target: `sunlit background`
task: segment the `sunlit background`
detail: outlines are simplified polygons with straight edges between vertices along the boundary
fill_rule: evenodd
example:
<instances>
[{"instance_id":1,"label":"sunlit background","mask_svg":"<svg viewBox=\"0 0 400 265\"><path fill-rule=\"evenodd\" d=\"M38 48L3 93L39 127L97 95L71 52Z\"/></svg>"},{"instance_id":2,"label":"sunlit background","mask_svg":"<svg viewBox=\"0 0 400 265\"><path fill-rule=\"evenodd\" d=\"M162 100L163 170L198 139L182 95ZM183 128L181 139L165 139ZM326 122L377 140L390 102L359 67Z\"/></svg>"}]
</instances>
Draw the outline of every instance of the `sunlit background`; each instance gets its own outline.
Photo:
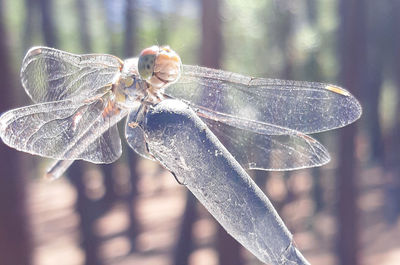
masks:
<instances>
[{"instance_id":1,"label":"sunlit background","mask_svg":"<svg viewBox=\"0 0 400 265\"><path fill-rule=\"evenodd\" d=\"M109 53L124 58L135 56L144 48L156 44L168 44L179 53L184 64L198 64L254 76L326 82L344 86L359 98L364 110L363 118L355 124L342 129L315 135L329 150L333 161L320 168L287 172L249 172L271 200L292 233L299 249L312 264L383 265L400 263L400 126L398 93L400 86L400 1L396 0L302 0L258 0L251 1L229 0L173 0L169 1L113 0L0 0L0 113L30 103L19 81L20 64L27 50L34 45L44 45L76 53ZM100 265L153 264L228 265L263 264L228 235L175 178L156 163L139 158L125 144L123 157L111 165L99 166L77 161L64 178L51 182L45 181L41 177L50 161L15 151L0 142L0 265Z\"/></svg>"}]
</instances>

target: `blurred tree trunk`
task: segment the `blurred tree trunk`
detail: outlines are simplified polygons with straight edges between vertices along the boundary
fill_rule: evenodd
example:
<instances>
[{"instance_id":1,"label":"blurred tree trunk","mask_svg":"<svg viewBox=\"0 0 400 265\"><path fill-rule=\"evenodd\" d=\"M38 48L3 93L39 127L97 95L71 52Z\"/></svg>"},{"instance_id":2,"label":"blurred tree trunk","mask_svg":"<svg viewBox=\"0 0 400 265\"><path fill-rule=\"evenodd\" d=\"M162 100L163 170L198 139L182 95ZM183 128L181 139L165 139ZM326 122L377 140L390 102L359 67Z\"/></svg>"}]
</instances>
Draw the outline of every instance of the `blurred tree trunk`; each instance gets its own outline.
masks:
<instances>
[{"instance_id":1,"label":"blurred tree trunk","mask_svg":"<svg viewBox=\"0 0 400 265\"><path fill-rule=\"evenodd\" d=\"M399 156L400 145L400 96L397 96L396 103L396 117L394 127L392 134L391 146L390 150L391 150L390 156L394 165L395 173L395 183L389 186L388 188L392 193L394 198L394 202L389 203L395 206L394 213L392 217L392 221L396 223L397 218L400 214L400 154ZM394 46L393 63L395 83L396 81L397 95L400 95L400 26L394 26L393 28ZM392 16L394 20L392 25L400 25L395 23L400 23L400 2L397 0L392 0L391 3Z\"/></svg>"},{"instance_id":2,"label":"blurred tree trunk","mask_svg":"<svg viewBox=\"0 0 400 265\"><path fill-rule=\"evenodd\" d=\"M213 68L220 68L220 64L222 52L222 42L221 25L219 9L219 1L211 0L202 0L202 39L200 56L202 65ZM192 194L187 191L187 200L182 222L180 234L178 241L176 254L175 255L174 264L179 264L181 265L188 264L188 258L193 247L192 232L193 224L197 218L195 207L197 203ZM228 265L243 264L243 262L240 254L241 245L235 240L218 224L217 246L217 250L219 254L219 265Z\"/></svg>"},{"instance_id":3,"label":"blurred tree trunk","mask_svg":"<svg viewBox=\"0 0 400 265\"><path fill-rule=\"evenodd\" d=\"M157 21L158 25L157 30L157 42L161 45L167 45L168 43L168 34L170 29L169 24L169 20L166 13L161 10L162 11L157 11L158 13L156 17L157 17Z\"/></svg>"},{"instance_id":4,"label":"blurred tree trunk","mask_svg":"<svg viewBox=\"0 0 400 265\"><path fill-rule=\"evenodd\" d=\"M130 182L131 188L128 194L123 197L127 203L128 206L129 226L127 229L127 233L129 238L132 252L135 248L136 237L139 233L139 224L138 219L136 214L138 191L137 184L138 186L138 180L137 167L139 160L139 156L135 153L129 148L127 155L127 159L128 158L127 162L129 163L130 178Z\"/></svg>"},{"instance_id":5,"label":"blurred tree trunk","mask_svg":"<svg viewBox=\"0 0 400 265\"><path fill-rule=\"evenodd\" d=\"M307 18L309 22L311 25L315 25L317 22L318 3L318 1L314 0L306 0L307 12Z\"/></svg>"},{"instance_id":6,"label":"blurred tree trunk","mask_svg":"<svg viewBox=\"0 0 400 265\"><path fill-rule=\"evenodd\" d=\"M55 25L53 17L52 0L38 0L39 2L42 18L42 29L45 42L47 46L53 47L57 47L58 45L58 40L57 38Z\"/></svg>"},{"instance_id":7,"label":"blurred tree trunk","mask_svg":"<svg viewBox=\"0 0 400 265\"><path fill-rule=\"evenodd\" d=\"M358 213L356 204L357 194L357 187L358 163L355 154L355 140L357 133L357 124L353 124L340 130L338 169L338 190L339 194L338 209L339 213L338 218L339 231L337 240L337 245L339 257L339 263L345 265L358 265L358 259L359 244L358 239ZM366 22L365 15L366 9L364 0L355 0L353 1L341 0L339 7L340 26L339 27L339 45L340 63L341 67L340 71L342 83L349 90L357 97L364 84L364 80L366 77L366 34L365 26Z\"/></svg>"},{"instance_id":8,"label":"blurred tree trunk","mask_svg":"<svg viewBox=\"0 0 400 265\"><path fill-rule=\"evenodd\" d=\"M34 33L35 16L34 14L36 10L35 9L35 1L29 0L25 0L26 22L25 20L25 30L23 38L24 48L26 50L31 46L32 42L32 37Z\"/></svg>"},{"instance_id":9,"label":"blurred tree trunk","mask_svg":"<svg viewBox=\"0 0 400 265\"><path fill-rule=\"evenodd\" d=\"M368 19L366 22L368 26L367 47L367 76L365 84L365 88L361 90L363 100L365 103L363 106L363 115L368 118L364 120L368 134L371 150L369 160L374 163L381 163L385 161L385 153L379 113L379 101L384 78L383 77L384 68L393 56L392 53L393 47L392 43L393 37L392 25L389 21L390 13L389 15L390 4L387 0L379 2L368 0Z\"/></svg>"},{"instance_id":10,"label":"blurred tree trunk","mask_svg":"<svg viewBox=\"0 0 400 265\"><path fill-rule=\"evenodd\" d=\"M279 70L279 76L283 79L294 79L293 42L293 22L294 15L291 9L291 2L287 0L274 2L272 11L267 9L271 8L268 6L264 13L273 18L271 28L271 34L275 35L270 39L271 46L276 47L282 60L281 68ZM281 209L296 198L292 188L288 184L288 180L293 172L290 171L285 171L283 176L285 181L285 187L287 191L286 197L281 202L274 202L275 209L280 213ZM256 178L257 184L265 186L265 182L268 178L269 172L262 173L256 171ZM260 173L267 175L264 179L264 183L261 183L260 176L259 178Z\"/></svg>"},{"instance_id":11,"label":"blurred tree trunk","mask_svg":"<svg viewBox=\"0 0 400 265\"><path fill-rule=\"evenodd\" d=\"M31 239L28 228L28 215L26 207L25 180L22 172L26 171L20 168L24 166L17 151L5 146L3 143L0 143L0 166L1 170L0 185L0 256L1 264L23 265L27 265L31 264ZM3 1L0 0L0 87L1 91L0 104L0 113L4 112L14 107L12 103L15 102L13 95L14 91L13 77L7 44L8 39L5 31L3 13Z\"/></svg>"},{"instance_id":12,"label":"blurred tree trunk","mask_svg":"<svg viewBox=\"0 0 400 265\"><path fill-rule=\"evenodd\" d=\"M117 28L117 24L112 18L113 15L120 11L121 15L123 14L124 6L116 5L117 6L112 5L112 1L107 0L103 0L104 11L106 16L106 22L107 28L109 32L109 44L108 53L116 55L120 57L124 49L123 45L118 40L118 32L121 31ZM115 185L115 177L113 174L113 170L116 164L115 162L111 164L104 164L100 165L102 171L104 176L105 194L103 199L108 203L112 203L119 199L119 196L114 189ZM125 5L125 11L127 12L126 7Z\"/></svg>"},{"instance_id":13,"label":"blurred tree trunk","mask_svg":"<svg viewBox=\"0 0 400 265\"><path fill-rule=\"evenodd\" d=\"M321 180L322 176L321 167L314 167L311 171L313 181L312 192L312 198L315 203L314 214L322 210L324 206L323 193L324 192ZM323 80L324 79L321 72L321 66L318 60L319 53L319 49L314 49L316 50L311 51L308 59L305 65L305 79L313 81ZM318 26L317 13L319 1L315 0L306 0L307 8L307 18L308 22L312 28L316 31L318 31L319 24ZM322 135L316 135L315 138L321 142L324 140ZM311 215L310 218L314 218Z\"/></svg>"},{"instance_id":14,"label":"blurred tree trunk","mask_svg":"<svg viewBox=\"0 0 400 265\"><path fill-rule=\"evenodd\" d=\"M139 224L135 209L136 209L136 205L138 192L138 187L137 189L138 182L137 165L138 167L139 157L132 149L128 147L127 154L127 161L129 165L130 173L130 181L131 189L129 193L124 197L128 204L128 213L130 221L129 227L127 232L130 240L131 246L131 252L135 249L136 238L139 232ZM136 8L137 0L125 0L125 24L124 45L123 50L124 58L134 57L137 51L135 33L137 29L137 24L136 19L137 15Z\"/></svg>"},{"instance_id":15,"label":"blurred tree trunk","mask_svg":"<svg viewBox=\"0 0 400 265\"><path fill-rule=\"evenodd\" d=\"M88 28L87 7L87 2L83 0L77 0L76 5L77 5L77 9L79 24L79 31L82 49L83 49L84 53L90 53L92 50L91 40Z\"/></svg>"},{"instance_id":16,"label":"blurred tree trunk","mask_svg":"<svg viewBox=\"0 0 400 265\"><path fill-rule=\"evenodd\" d=\"M272 10L270 5L267 5L264 11L265 16L272 18L272 23L271 27L266 27L265 33L271 46L276 47L283 61L279 73L281 79L293 79L292 32L293 34L293 14L288 6L289 2L285 0L284 1L277 2L272 5ZM292 173L288 171L284 173L285 187L289 194L281 201L272 201L274 206L279 214L284 205L294 199L292 191L288 186L287 180ZM270 171L252 170L252 176L257 185L264 191L268 179L270 175ZM269 38L268 34L275 34L273 38Z\"/></svg>"},{"instance_id":17,"label":"blurred tree trunk","mask_svg":"<svg viewBox=\"0 0 400 265\"><path fill-rule=\"evenodd\" d=\"M283 59L283 63L280 76L284 79L293 79L294 76L293 71L293 46L292 42L293 22L293 14L290 8L290 1L282 1L277 4L278 6L276 12L277 21L275 22L274 29L275 34L277 35L276 44L279 48L281 55Z\"/></svg>"},{"instance_id":18,"label":"blurred tree trunk","mask_svg":"<svg viewBox=\"0 0 400 265\"><path fill-rule=\"evenodd\" d=\"M386 48L382 47L375 47L372 49L377 49L370 54L371 59L368 65L368 74L367 78L368 82L366 82L364 94L363 96L365 104L363 105L364 113L364 117L368 117L368 119L364 119L366 123L367 131L369 134L369 139L371 151L370 154L370 161L374 163L380 163L384 161L384 147L382 135L381 130L381 126L379 112L379 103L381 91L383 80L383 66L382 55L379 51Z\"/></svg>"},{"instance_id":19,"label":"blurred tree trunk","mask_svg":"<svg viewBox=\"0 0 400 265\"><path fill-rule=\"evenodd\" d=\"M185 265L189 264L189 256L193 248L193 239L192 234L193 224L197 218L196 210L197 200L191 192L187 190L186 193L186 203L180 227L179 236L176 245L174 253L173 262L174 265Z\"/></svg>"},{"instance_id":20,"label":"blurred tree trunk","mask_svg":"<svg viewBox=\"0 0 400 265\"><path fill-rule=\"evenodd\" d=\"M394 61L393 59L394 65L394 75L397 89L400 94L400 48L399 50L400 44L400 28L395 25L393 34L394 38ZM400 147L400 115L396 115L393 137L394 141L393 142L392 154L393 160L393 164L397 166L400 170L400 157L399 153ZM392 12L394 20L393 23L400 23L400 2L396 0L392 0ZM396 114L400 114L400 98L398 95L396 103Z\"/></svg>"},{"instance_id":21,"label":"blurred tree trunk","mask_svg":"<svg viewBox=\"0 0 400 265\"><path fill-rule=\"evenodd\" d=\"M137 51L136 52L137 49L135 40L134 36L134 32L136 32L136 0L125 0L125 28L124 49L123 54L125 58L129 58L134 56Z\"/></svg>"},{"instance_id":22,"label":"blurred tree trunk","mask_svg":"<svg viewBox=\"0 0 400 265\"><path fill-rule=\"evenodd\" d=\"M121 45L120 41L123 40L119 37L122 33L121 27L123 26L122 22L118 19L115 19L115 16L123 16L123 5L118 4L114 5L112 0L102 0L102 6L106 22L107 36L108 41L109 45L108 51L109 53L120 57L122 54L123 50L121 50Z\"/></svg>"},{"instance_id":23,"label":"blurred tree trunk","mask_svg":"<svg viewBox=\"0 0 400 265\"><path fill-rule=\"evenodd\" d=\"M202 33L201 52L200 56L202 65L213 68L220 68L220 62L222 58L222 50L223 46L222 41L221 25L220 16L220 12L219 8L220 2L219 0L201 0L202 7Z\"/></svg>"},{"instance_id":24,"label":"blurred tree trunk","mask_svg":"<svg viewBox=\"0 0 400 265\"><path fill-rule=\"evenodd\" d=\"M192 235L193 225L197 218L197 211L196 209L197 205L197 201L192 193L188 190L186 190L186 203L184 211L182 218L178 237L174 252L173 263L171 264L181 265L185 265L189 264L189 257L193 249L193 239ZM167 35L162 34L158 37L165 38ZM162 27L159 31L160 34L162 32L163 28ZM162 24L160 20L160 25Z\"/></svg>"},{"instance_id":25,"label":"blurred tree trunk","mask_svg":"<svg viewBox=\"0 0 400 265\"><path fill-rule=\"evenodd\" d=\"M87 197L86 186L84 182L84 171L86 162L79 161L75 161L69 169L68 174L69 179L76 189L77 193L76 210L80 216L81 244L85 254L85 265L100 265L104 264L100 258L99 251L101 241L95 233L94 224L97 219L107 210L104 204L103 200L94 201Z\"/></svg>"},{"instance_id":26,"label":"blurred tree trunk","mask_svg":"<svg viewBox=\"0 0 400 265\"><path fill-rule=\"evenodd\" d=\"M219 69L221 64L223 47L221 27L221 23L220 6L221 2L217 0L202 0L202 32L201 55L201 64L208 67ZM218 223L217 242L217 248L219 255L219 265L239 265L244 263L241 254L241 245L226 232L224 228Z\"/></svg>"},{"instance_id":27,"label":"blurred tree trunk","mask_svg":"<svg viewBox=\"0 0 400 265\"><path fill-rule=\"evenodd\" d=\"M102 199L103 199L105 203L110 204L114 203L118 198L118 194L116 193L115 186L115 177L113 172L114 170L114 166L119 162L114 162L116 163L108 164L104 164L100 165L100 167L104 176L104 179L105 193Z\"/></svg>"},{"instance_id":28,"label":"blurred tree trunk","mask_svg":"<svg viewBox=\"0 0 400 265\"><path fill-rule=\"evenodd\" d=\"M77 200L75 205L76 211L79 215L80 219L80 227L79 225L81 240L81 244L82 248L85 253L85 265L102 265L103 263L99 255L99 248L102 240L95 234L94 225L95 221L106 211L101 207L104 200L93 201L87 197L87 187L84 181L84 174L87 162L79 161L75 161L69 169L68 168L67 174L70 181L76 190L77 194ZM79 28L78 28L81 46L83 52L88 53L91 51L91 41L87 25L87 8L83 0L77 0L76 4L77 14L78 14Z\"/></svg>"}]
</instances>

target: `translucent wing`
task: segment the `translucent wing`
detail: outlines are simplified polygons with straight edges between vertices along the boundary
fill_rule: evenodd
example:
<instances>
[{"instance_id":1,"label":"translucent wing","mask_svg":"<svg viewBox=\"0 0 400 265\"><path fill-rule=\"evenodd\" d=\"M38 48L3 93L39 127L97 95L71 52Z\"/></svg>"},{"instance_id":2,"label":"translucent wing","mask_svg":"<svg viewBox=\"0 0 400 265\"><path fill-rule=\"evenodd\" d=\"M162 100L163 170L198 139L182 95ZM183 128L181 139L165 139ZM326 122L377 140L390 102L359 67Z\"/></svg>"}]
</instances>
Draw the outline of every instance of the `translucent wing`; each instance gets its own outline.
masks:
<instances>
[{"instance_id":1,"label":"translucent wing","mask_svg":"<svg viewBox=\"0 0 400 265\"><path fill-rule=\"evenodd\" d=\"M93 163L111 163L117 160L121 156L122 152L121 140L119 134L117 125L114 125L103 133L101 136L94 140L94 142L88 146L86 150L76 158L92 162ZM93 131L94 129L103 131L108 128L108 123L102 123L97 126L95 125L92 130ZM114 124L124 117L114 117ZM93 134L95 132L91 132L87 135L89 139L91 133ZM68 159L73 159L73 156ZM115 118L119 120L117 121L115 119ZM107 128L104 128L105 125ZM69 153L72 154L72 152Z\"/></svg>"},{"instance_id":2,"label":"translucent wing","mask_svg":"<svg viewBox=\"0 0 400 265\"><path fill-rule=\"evenodd\" d=\"M183 100L192 106L220 113L228 114L225 121L234 126L237 118L242 118L257 122L275 125L284 128L288 128L305 133L314 133L344 126L358 119L361 114L361 107L357 100L347 91L336 86L320 83L258 78L253 78L220 70L216 70L197 66L184 65L182 76L178 82L167 88L166 94Z\"/></svg>"},{"instance_id":3,"label":"translucent wing","mask_svg":"<svg viewBox=\"0 0 400 265\"><path fill-rule=\"evenodd\" d=\"M108 101L106 97L84 104L71 100L67 100L38 104L9 111L0 117L0 135L4 143L18 150L51 158L64 160L69 159L82 159L96 163L105 163L114 161L120 156L121 152L120 138L114 125L127 114L123 111L111 116L103 116L103 111Z\"/></svg>"},{"instance_id":4,"label":"translucent wing","mask_svg":"<svg viewBox=\"0 0 400 265\"><path fill-rule=\"evenodd\" d=\"M302 133L289 129L267 124L259 124L257 131L247 129L253 123L243 120L239 120L241 125L239 128L224 123L224 114L218 114L197 109L197 113L207 124L211 130L221 141L224 145L243 167L250 169L275 170L290 170L318 166L325 164L330 160L327 150L316 140ZM145 158L154 159L148 152L146 146L144 133L140 127L132 127L128 125L136 122L136 110L132 110L128 116L125 129L127 142L134 151Z\"/></svg>"},{"instance_id":5,"label":"translucent wing","mask_svg":"<svg viewBox=\"0 0 400 265\"><path fill-rule=\"evenodd\" d=\"M112 55L100 54L76 55L55 49L46 47L33 47L27 53L23 61L21 69L21 80L27 94L31 97L34 102L45 102L56 101L79 97L81 99L86 99L98 94L103 94L105 91L97 91L111 88L107 85L112 82L114 77L120 70L122 63L120 59Z\"/></svg>"},{"instance_id":6,"label":"translucent wing","mask_svg":"<svg viewBox=\"0 0 400 265\"><path fill-rule=\"evenodd\" d=\"M271 135L260 133L256 133L243 127L240 129L223 123L204 118L203 119L211 130L220 140L229 151L244 168L266 170L291 170L319 166L326 164L330 159L328 152L318 141L302 133L293 130L282 128L276 128L271 125L265 125L265 131L275 131L281 133L277 135Z\"/></svg>"}]
</instances>

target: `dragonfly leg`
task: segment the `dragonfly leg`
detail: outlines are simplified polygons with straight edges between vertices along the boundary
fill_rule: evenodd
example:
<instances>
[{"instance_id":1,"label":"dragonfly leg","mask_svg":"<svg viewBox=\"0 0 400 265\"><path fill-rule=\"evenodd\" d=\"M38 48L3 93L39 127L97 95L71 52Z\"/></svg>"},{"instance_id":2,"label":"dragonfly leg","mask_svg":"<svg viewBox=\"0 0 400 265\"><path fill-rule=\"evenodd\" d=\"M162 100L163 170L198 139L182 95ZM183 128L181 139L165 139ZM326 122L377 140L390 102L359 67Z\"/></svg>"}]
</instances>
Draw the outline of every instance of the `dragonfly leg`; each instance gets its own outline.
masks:
<instances>
[{"instance_id":1,"label":"dragonfly leg","mask_svg":"<svg viewBox=\"0 0 400 265\"><path fill-rule=\"evenodd\" d=\"M143 120L144 116L148 109L148 105L145 103L147 98L146 96L145 98L141 99L140 103L141 103L134 116L136 117L134 122L129 123L128 126L131 126L129 127L134 128L140 125Z\"/></svg>"},{"instance_id":2,"label":"dragonfly leg","mask_svg":"<svg viewBox=\"0 0 400 265\"><path fill-rule=\"evenodd\" d=\"M174 172L165 165L162 162L161 164L162 166L171 173L177 182L178 184L186 186L186 184L183 180L183 182L180 180L179 179L175 173L176 172ZM145 141L146 150L147 154L155 160L157 160L151 153L149 149L149 147L147 141Z\"/></svg>"},{"instance_id":3,"label":"dragonfly leg","mask_svg":"<svg viewBox=\"0 0 400 265\"><path fill-rule=\"evenodd\" d=\"M47 170L47 172L46 172L44 177L49 180L54 180L62 176L65 172L71 165L74 161L75 160L56 160Z\"/></svg>"},{"instance_id":4,"label":"dragonfly leg","mask_svg":"<svg viewBox=\"0 0 400 265\"><path fill-rule=\"evenodd\" d=\"M178 183L178 184L186 186L187 184L185 182L181 182L177 176L176 173L172 172L174 171L169 170L172 175L173 175L175 179Z\"/></svg>"},{"instance_id":5,"label":"dragonfly leg","mask_svg":"<svg viewBox=\"0 0 400 265\"><path fill-rule=\"evenodd\" d=\"M139 126L139 124L136 120L135 122L131 122L127 124L127 125L133 129Z\"/></svg>"}]
</instances>

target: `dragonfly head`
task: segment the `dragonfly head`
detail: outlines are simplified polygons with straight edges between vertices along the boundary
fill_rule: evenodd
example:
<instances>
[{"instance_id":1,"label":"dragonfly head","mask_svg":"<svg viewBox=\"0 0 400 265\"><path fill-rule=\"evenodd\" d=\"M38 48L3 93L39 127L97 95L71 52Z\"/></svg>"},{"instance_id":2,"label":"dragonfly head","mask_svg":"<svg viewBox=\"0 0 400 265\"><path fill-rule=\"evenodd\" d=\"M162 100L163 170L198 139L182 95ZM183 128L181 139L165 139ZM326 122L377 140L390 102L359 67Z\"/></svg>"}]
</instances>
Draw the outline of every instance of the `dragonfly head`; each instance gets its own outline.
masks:
<instances>
[{"instance_id":1,"label":"dragonfly head","mask_svg":"<svg viewBox=\"0 0 400 265\"><path fill-rule=\"evenodd\" d=\"M140 54L138 62L138 70L141 78L147 81L151 85L155 88L159 88L164 87L175 82L179 79L181 71L181 66L182 64L179 55L168 46L151 46L151 47L144 49Z\"/></svg>"}]
</instances>

